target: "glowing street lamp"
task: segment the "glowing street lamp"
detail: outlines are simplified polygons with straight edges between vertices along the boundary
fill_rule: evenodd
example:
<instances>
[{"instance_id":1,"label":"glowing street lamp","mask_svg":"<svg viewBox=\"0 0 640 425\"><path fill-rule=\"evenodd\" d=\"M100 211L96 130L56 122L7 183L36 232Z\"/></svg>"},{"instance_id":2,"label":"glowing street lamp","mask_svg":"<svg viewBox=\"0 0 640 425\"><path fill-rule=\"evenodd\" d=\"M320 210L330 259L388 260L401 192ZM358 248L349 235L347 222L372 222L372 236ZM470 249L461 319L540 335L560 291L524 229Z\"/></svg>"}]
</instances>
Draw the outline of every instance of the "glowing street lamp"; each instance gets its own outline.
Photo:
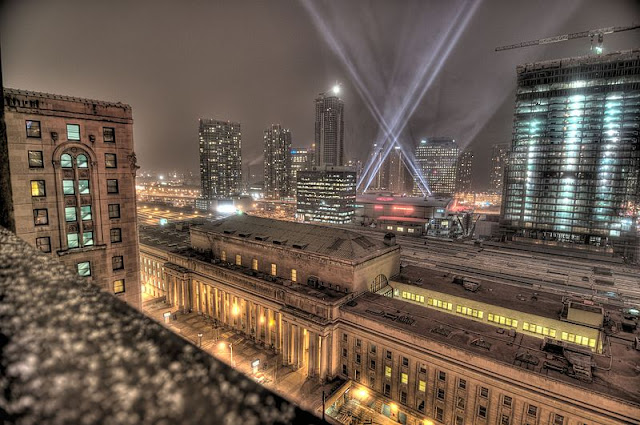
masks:
<instances>
[{"instance_id":1,"label":"glowing street lamp","mask_svg":"<svg viewBox=\"0 0 640 425\"><path fill-rule=\"evenodd\" d=\"M202 339L203 335L202 333L198 333L197 335L199 340L198 343L198 347L202 347Z\"/></svg>"},{"instance_id":2,"label":"glowing street lamp","mask_svg":"<svg viewBox=\"0 0 640 425\"><path fill-rule=\"evenodd\" d=\"M337 84L333 86L332 89L333 94L336 95L340 94L341 88L339 84Z\"/></svg>"},{"instance_id":3,"label":"glowing street lamp","mask_svg":"<svg viewBox=\"0 0 640 425\"><path fill-rule=\"evenodd\" d=\"M232 343L229 343L228 345L230 352L230 362L233 367L233 356ZM225 349L227 346L227 344L223 342L221 342L218 347L219 347L220 350L225 350Z\"/></svg>"},{"instance_id":4,"label":"glowing street lamp","mask_svg":"<svg viewBox=\"0 0 640 425\"><path fill-rule=\"evenodd\" d=\"M356 392L356 396L361 400L363 400L369 396L368 392L365 388L361 388Z\"/></svg>"}]
</instances>

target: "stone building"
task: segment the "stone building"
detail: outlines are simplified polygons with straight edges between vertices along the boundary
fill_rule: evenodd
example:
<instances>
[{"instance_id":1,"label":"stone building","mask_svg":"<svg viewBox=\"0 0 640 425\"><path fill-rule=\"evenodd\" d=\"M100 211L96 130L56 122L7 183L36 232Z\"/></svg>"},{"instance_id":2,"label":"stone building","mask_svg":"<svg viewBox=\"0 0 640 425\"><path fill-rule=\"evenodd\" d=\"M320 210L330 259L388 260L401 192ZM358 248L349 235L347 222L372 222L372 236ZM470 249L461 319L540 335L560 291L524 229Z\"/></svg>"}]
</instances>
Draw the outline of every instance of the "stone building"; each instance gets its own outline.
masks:
<instances>
[{"instance_id":1,"label":"stone building","mask_svg":"<svg viewBox=\"0 0 640 425\"><path fill-rule=\"evenodd\" d=\"M139 262L136 217L135 177L137 167L133 144L133 126L132 113L130 105L4 88L4 109L7 131L10 173L17 235L43 252L49 253L88 279L134 306L140 308Z\"/></svg>"},{"instance_id":2,"label":"stone building","mask_svg":"<svg viewBox=\"0 0 640 425\"><path fill-rule=\"evenodd\" d=\"M567 299L557 295L489 284L456 280L448 273L434 275L432 271L413 266L400 268L400 250L392 237L380 235L379 239L336 228L273 220L243 215L175 230L159 227L141 228L141 258L149 269L148 277L161 276L157 289L173 305L205 315L278 351L282 364L297 368L309 378L324 380L340 377L348 382L330 398L327 407L338 407L348 399L361 396L360 405L402 423L563 425L639 423L640 411L640 378L634 371L640 361L640 352L634 349L633 335L619 333L613 338L604 320L618 321L615 311L596 302Z\"/></svg>"}]
</instances>

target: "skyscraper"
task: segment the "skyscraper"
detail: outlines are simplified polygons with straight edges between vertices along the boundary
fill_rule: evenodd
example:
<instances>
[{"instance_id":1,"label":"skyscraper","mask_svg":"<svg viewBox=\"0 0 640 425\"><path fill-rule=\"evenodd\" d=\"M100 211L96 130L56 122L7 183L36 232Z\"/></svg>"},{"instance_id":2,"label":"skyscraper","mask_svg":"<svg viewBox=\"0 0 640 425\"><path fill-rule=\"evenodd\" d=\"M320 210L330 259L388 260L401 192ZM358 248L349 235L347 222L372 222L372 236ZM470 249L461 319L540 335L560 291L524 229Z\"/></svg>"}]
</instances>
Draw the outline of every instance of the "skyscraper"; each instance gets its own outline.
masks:
<instances>
[{"instance_id":1,"label":"skyscraper","mask_svg":"<svg viewBox=\"0 0 640 425\"><path fill-rule=\"evenodd\" d=\"M291 148L290 151L291 160L290 181L293 189L295 193L295 191L298 171L303 170L313 165L314 161L313 149L305 148Z\"/></svg>"},{"instance_id":2,"label":"skyscraper","mask_svg":"<svg viewBox=\"0 0 640 425\"><path fill-rule=\"evenodd\" d=\"M470 151L466 150L460 154L457 161L456 182L456 193L467 193L471 192L472 173L474 154Z\"/></svg>"},{"instance_id":3,"label":"skyscraper","mask_svg":"<svg viewBox=\"0 0 640 425\"><path fill-rule=\"evenodd\" d=\"M389 153L385 161L388 162L389 190L392 192L400 195L412 192L414 184L412 175L409 171L408 167L406 163L407 159L399 146L395 146Z\"/></svg>"},{"instance_id":4,"label":"skyscraper","mask_svg":"<svg viewBox=\"0 0 640 425\"><path fill-rule=\"evenodd\" d=\"M496 194L502 194L504 169L508 160L509 148L509 144L494 144L492 147L491 166L490 171L490 192Z\"/></svg>"},{"instance_id":5,"label":"skyscraper","mask_svg":"<svg viewBox=\"0 0 640 425\"><path fill-rule=\"evenodd\" d=\"M459 148L455 141L450 138L434 137L420 142L416 148L415 154L417 165L421 168L423 175L427 180L430 189L433 194L449 196L455 193L456 185L456 175L457 161L459 153ZM416 186L415 193L419 192Z\"/></svg>"},{"instance_id":6,"label":"skyscraper","mask_svg":"<svg viewBox=\"0 0 640 425\"><path fill-rule=\"evenodd\" d=\"M322 93L315 99L315 144L316 148L315 165L325 166L323 165L337 166L344 165L344 117L343 115L344 103L338 96L339 89L335 87L331 94Z\"/></svg>"},{"instance_id":7,"label":"skyscraper","mask_svg":"<svg viewBox=\"0 0 640 425\"><path fill-rule=\"evenodd\" d=\"M338 166L314 166L308 169L297 172L297 187L296 191L297 201L297 216L304 221L321 222L344 224L352 222L355 211L356 187L356 172L352 167Z\"/></svg>"},{"instance_id":8,"label":"skyscraper","mask_svg":"<svg viewBox=\"0 0 640 425\"><path fill-rule=\"evenodd\" d=\"M15 216L16 234L25 241L72 268L81 276L136 307L141 309L136 211L135 176L137 168L133 144L133 128L132 111L130 105L4 88L4 109L6 120L9 166Z\"/></svg>"},{"instance_id":9,"label":"skyscraper","mask_svg":"<svg viewBox=\"0 0 640 425\"><path fill-rule=\"evenodd\" d=\"M203 118L199 120L200 168L202 197L207 200L226 198L241 192L242 182L241 159L241 132L240 123Z\"/></svg>"},{"instance_id":10,"label":"skyscraper","mask_svg":"<svg viewBox=\"0 0 640 425\"><path fill-rule=\"evenodd\" d=\"M640 145L638 135L640 128L640 49L603 55L555 60L517 66L517 86L512 147L506 172L502 217L508 236L543 240L547 243L569 242L588 245L604 251L613 251L637 261L638 251L638 203L640 183Z\"/></svg>"},{"instance_id":11,"label":"skyscraper","mask_svg":"<svg viewBox=\"0 0 640 425\"><path fill-rule=\"evenodd\" d=\"M274 124L264 132L264 193L266 198L273 199L282 199L292 196L291 165L292 167L291 148L291 133L289 129L282 128L280 124Z\"/></svg>"}]
</instances>

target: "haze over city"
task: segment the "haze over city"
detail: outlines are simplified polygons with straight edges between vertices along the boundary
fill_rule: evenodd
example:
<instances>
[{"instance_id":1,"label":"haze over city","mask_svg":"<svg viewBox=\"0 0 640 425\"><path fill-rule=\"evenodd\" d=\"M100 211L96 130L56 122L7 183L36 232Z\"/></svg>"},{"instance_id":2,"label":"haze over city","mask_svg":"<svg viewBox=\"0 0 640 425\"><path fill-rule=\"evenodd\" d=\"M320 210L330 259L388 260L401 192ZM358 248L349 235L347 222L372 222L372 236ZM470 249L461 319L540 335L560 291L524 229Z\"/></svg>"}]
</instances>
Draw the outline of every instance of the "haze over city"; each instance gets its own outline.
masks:
<instances>
[{"instance_id":1,"label":"haze over city","mask_svg":"<svg viewBox=\"0 0 640 425\"><path fill-rule=\"evenodd\" d=\"M493 52L497 46L556 35L631 23L629 18L639 13L637 1L552 1L530 2L496 1L474 2L402 1L332 2L258 1L192 2L188 7L173 1L48 2L48 1L5 2L0 18L5 86L124 102L133 105L135 123L134 134L139 163L144 169L197 170L197 119L203 117L241 122L243 134L243 167L262 164L262 131L274 122L291 129L294 146L310 146L313 140L312 98L339 81L343 86L342 96L345 101L345 147L347 159L365 160L381 129L358 88L357 77L377 108L392 117L398 104L411 92L411 82L424 71L419 89L427 88L421 99L411 101L417 105L400 137L408 145L430 136L451 136L463 147L470 147L475 152L474 187L479 191L488 187L490 145L510 141L516 64L589 53L587 39L504 52ZM633 48L634 36L613 35L606 38L607 51ZM351 73L330 39L334 40L356 69ZM438 43L450 29L449 37L438 52Z\"/></svg>"}]
</instances>

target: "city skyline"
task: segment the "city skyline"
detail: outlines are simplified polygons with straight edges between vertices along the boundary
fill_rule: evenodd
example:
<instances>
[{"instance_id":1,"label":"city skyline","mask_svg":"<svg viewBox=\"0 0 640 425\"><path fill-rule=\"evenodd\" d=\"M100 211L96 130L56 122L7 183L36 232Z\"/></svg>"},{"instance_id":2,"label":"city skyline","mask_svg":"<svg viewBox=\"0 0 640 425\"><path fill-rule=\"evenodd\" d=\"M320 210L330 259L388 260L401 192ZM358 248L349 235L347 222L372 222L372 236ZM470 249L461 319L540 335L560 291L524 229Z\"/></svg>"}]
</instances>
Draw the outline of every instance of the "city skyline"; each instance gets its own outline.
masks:
<instances>
[{"instance_id":1,"label":"city skyline","mask_svg":"<svg viewBox=\"0 0 640 425\"><path fill-rule=\"evenodd\" d=\"M312 99L338 81L342 84L342 96L345 102L345 159L364 160L369 156L380 126L367 110L352 77L323 37L313 26L306 10L297 4L275 3L248 8L222 4L215 12L230 17L229 22L242 15L264 33L264 40L257 42L238 36L217 37L208 30L194 30L167 42L163 27L172 28L189 19L202 19L192 13L207 16L208 10L175 11L170 5L152 12L157 22L149 23L142 19L149 11L143 4L133 5L127 21L112 19L121 11L117 6L86 9L83 4L70 2L51 9L45 3L40 7L26 7L18 2L4 5L2 30L5 86L126 102L137 110L135 135L139 162L143 168L170 168L197 170L197 156L193 149L184 148L198 144L194 124L200 116L213 116L244 123L244 167L262 162L262 130L272 122L286 122L294 135L293 146L308 147L313 139L313 115L310 111ZM426 136L451 135L465 148L473 148L476 158L474 181L488 188L491 144L510 140L514 80L513 71L518 64L557 57L575 56L588 53L588 41L580 40L534 49L494 53L493 48L498 45L581 30L624 24L637 8L633 2L617 2L607 6L593 2L549 3L536 5L493 2L480 5L445 60L435 82L409 120L403 139L415 143ZM408 35L431 36L428 32L416 33L415 23L426 14L427 4L407 2L391 7L375 2L369 20L376 18L382 32L396 19L405 19ZM74 58L84 42L77 31L87 31L100 20L119 21L117 37L137 40L131 47L114 49L109 38L97 37L95 53L87 53L78 68ZM216 67L214 78L201 79L203 71L211 70L211 61L196 53L202 43L214 39L244 51L259 66L255 67L242 56L234 55L234 62ZM381 63L380 75L371 74L370 78L389 78L393 62L388 54L396 48L397 39L388 39L373 53ZM536 16L554 16L542 25L516 19L504 21L500 31L487 32L484 24L490 16ZM33 20L41 24L43 31L55 21L56 30L46 39L36 40L16 29ZM632 48L633 36L611 35L604 41L607 51ZM290 28L278 31L262 27L262 14L294 24ZM158 66L166 54L177 54L181 59L179 68L173 64ZM354 18L357 6L346 7L340 20ZM159 40L135 39L141 28ZM64 46L53 61L48 51L54 51L50 43ZM476 78L461 80L472 64ZM218 94L213 101L199 93L212 90ZM371 94L381 106L380 97L386 95L384 89ZM282 66L285 57L295 58L288 68ZM192 48L176 50L188 41L194 42ZM83 69L90 66L92 70L90 79ZM453 13L441 5L439 12ZM41 74L42 68L57 78ZM263 72L263 77L255 80L256 72ZM336 13L333 7L326 10L327 14ZM406 80L396 78L398 83L406 85ZM485 89L477 85L484 78ZM75 25L59 25L67 20ZM466 3L455 2L456 8ZM102 50L108 55L95 55ZM274 102L267 107L267 98Z\"/></svg>"}]
</instances>

